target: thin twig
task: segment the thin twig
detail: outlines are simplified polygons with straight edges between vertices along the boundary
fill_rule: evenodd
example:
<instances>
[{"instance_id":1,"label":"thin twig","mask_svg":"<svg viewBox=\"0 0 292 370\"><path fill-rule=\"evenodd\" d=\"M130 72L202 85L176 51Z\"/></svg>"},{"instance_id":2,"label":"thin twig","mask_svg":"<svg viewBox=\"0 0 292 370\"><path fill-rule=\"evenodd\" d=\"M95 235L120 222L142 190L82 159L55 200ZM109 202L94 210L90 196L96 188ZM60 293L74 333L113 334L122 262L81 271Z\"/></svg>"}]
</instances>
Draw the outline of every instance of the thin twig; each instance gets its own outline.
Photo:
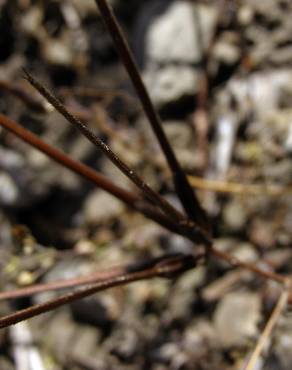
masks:
<instances>
[{"instance_id":1,"label":"thin twig","mask_svg":"<svg viewBox=\"0 0 292 370\"><path fill-rule=\"evenodd\" d=\"M95 272L86 276L44 284L36 284L28 287L0 293L0 300L17 298L31 295L47 291L53 291L60 290L65 288L74 287L91 283L95 283L101 280L107 279L119 273L126 273L126 266L115 266L104 270ZM233 266L236 267L241 267L245 269L240 272L248 270L249 271L255 273L265 279L269 279L282 284L286 284L287 278L276 273L262 269L253 264L244 262L233 256L227 253L219 251L215 248L211 248L209 252ZM203 249L201 254L196 250L196 256L200 255L202 258L204 255Z\"/></svg>"},{"instance_id":2,"label":"thin twig","mask_svg":"<svg viewBox=\"0 0 292 370\"><path fill-rule=\"evenodd\" d=\"M126 273L126 269L125 266L116 266L104 270L95 272L88 275L76 278L63 280L59 280L54 282L46 283L36 284L22 288L8 291L0 292L0 301L8 299L13 299L22 297L31 296L35 294L42 293L50 291L56 291L61 290L66 288L77 287L82 285L86 285L98 282L103 280L108 279L118 274Z\"/></svg>"},{"instance_id":3,"label":"thin twig","mask_svg":"<svg viewBox=\"0 0 292 370\"><path fill-rule=\"evenodd\" d=\"M35 135L0 113L0 124L7 129L32 146L36 148L67 168L80 175L121 200L125 203L166 228L171 231L184 235L190 238L191 240L196 241L192 234L186 232L183 232L179 225L178 225L169 218L141 200L138 196L119 187L103 176L80 162L74 160L55 148L44 142ZM214 255L226 261L234 266L240 266L248 269L262 276L276 281L280 283L284 283L286 278L278 274L261 269L254 265L242 262L236 258L226 253L213 248L209 251ZM205 238L204 242L211 246L211 241Z\"/></svg>"},{"instance_id":4,"label":"thin twig","mask_svg":"<svg viewBox=\"0 0 292 370\"><path fill-rule=\"evenodd\" d=\"M173 255L171 256L166 256L140 264L129 267L127 273L118 273L110 278L93 284L89 287L81 289L77 291L66 294L45 303L34 305L9 315L0 318L0 328L4 328L17 323L57 308L64 305L91 295L103 290L127 284L136 281L158 277L172 277L196 266L199 257L195 257L192 255Z\"/></svg>"},{"instance_id":5,"label":"thin twig","mask_svg":"<svg viewBox=\"0 0 292 370\"><path fill-rule=\"evenodd\" d=\"M89 287L67 294L43 304L35 305L7 316L0 318L0 328L3 328L38 315L52 310L63 305L88 296L100 291L108 289L112 287L117 286L144 279L150 279L154 277L170 277L181 273L188 269L195 267L198 261L204 254L204 252L196 256L192 255L185 255L165 256L155 260L138 263L127 267L127 271L122 270L114 272L110 278L99 281ZM253 271L265 278L271 279L287 285L287 278L282 277L275 274L268 273L249 264L243 263L232 257L228 257L224 254L219 253L215 250L211 248L211 252L221 258L232 263ZM289 292L287 290L287 300L289 296Z\"/></svg>"},{"instance_id":6,"label":"thin twig","mask_svg":"<svg viewBox=\"0 0 292 370\"><path fill-rule=\"evenodd\" d=\"M179 212L167 201L156 192L146 183L141 179L133 169L129 168L127 164L121 160L121 158L114 153L106 143L99 138L83 123L69 112L61 102L47 90L44 86L25 70L24 69L25 77L32 86L69 122L81 131L82 134L103 152L112 163L141 190L145 197L151 201L155 205L159 206L167 215L171 215L176 221L186 221L184 215Z\"/></svg>"},{"instance_id":7,"label":"thin twig","mask_svg":"<svg viewBox=\"0 0 292 370\"><path fill-rule=\"evenodd\" d=\"M35 135L22 127L15 122L0 113L0 125L1 125L31 145L71 170L87 179L124 202L128 205L172 231L179 232L177 226L170 219L166 219L165 216L143 203L137 196L119 187L100 174L80 162L74 160L55 148L44 142ZM280 275L260 269L253 265L241 262L236 258L214 248L212 248L211 252L218 257L225 260L232 265L241 266L249 269L258 274L282 283L286 280Z\"/></svg>"},{"instance_id":8,"label":"thin twig","mask_svg":"<svg viewBox=\"0 0 292 370\"><path fill-rule=\"evenodd\" d=\"M283 276L271 271L265 270L253 264L241 261L241 260L236 257L231 255L216 248L212 247L211 247L209 253L227 262L232 266L237 267L241 267L251 271L262 277L266 279L269 279L277 282L281 284L285 284L287 280L287 278Z\"/></svg>"},{"instance_id":9,"label":"thin twig","mask_svg":"<svg viewBox=\"0 0 292 370\"><path fill-rule=\"evenodd\" d=\"M277 323L279 318L281 314L284 310L287 304L289 295L288 287L285 288L281 294L276 305L273 310L267 323L261 335L258 340L255 348L247 364L243 370L251 370L255 369L256 363L260 355L263 351L268 339L271 335L272 331Z\"/></svg>"},{"instance_id":10,"label":"thin twig","mask_svg":"<svg viewBox=\"0 0 292 370\"><path fill-rule=\"evenodd\" d=\"M162 128L162 124L143 81L138 68L125 37L111 8L106 0L95 0L104 21L120 56L139 97L145 113L158 140L161 148L164 154L168 164L172 172L174 185L178 196L188 216L207 232L211 231L208 218L205 212L201 206L193 190L189 184L187 178L180 165Z\"/></svg>"},{"instance_id":11,"label":"thin twig","mask_svg":"<svg viewBox=\"0 0 292 370\"><path fill-rule=\"evenodd\" d=\"M93 183L100 188L106 191L122 201L132 208L138 211L168 229L174 232L178 232L178 226L170 218L163 214L157 209L146 202L138 196L121 188L113 183L105 177L84 164L73 159L40 139L35 135L4 115L0 113L0 125L4 127L11 132L35 148L39 150L60 164Z\"/></svg>"}]
</instances>

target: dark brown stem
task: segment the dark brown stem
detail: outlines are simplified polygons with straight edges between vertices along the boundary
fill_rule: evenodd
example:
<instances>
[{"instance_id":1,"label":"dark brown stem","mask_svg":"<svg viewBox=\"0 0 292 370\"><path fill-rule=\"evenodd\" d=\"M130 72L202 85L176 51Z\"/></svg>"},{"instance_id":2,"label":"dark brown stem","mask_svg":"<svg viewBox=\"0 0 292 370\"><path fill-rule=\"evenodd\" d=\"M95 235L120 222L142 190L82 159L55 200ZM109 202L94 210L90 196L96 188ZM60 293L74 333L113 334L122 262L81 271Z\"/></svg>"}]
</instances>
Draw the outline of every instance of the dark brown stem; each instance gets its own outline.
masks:
<instances>
[{"instance_id":1,"label":"dark brown stem","mask_svg":"<svg viewBox=\"0 0 292 370\"><path fill-rule=\"evenodd\" d=\"M0 293L0 300L10 299L27 296L47 291L54 291L66 288L79 286L97 282L98 281L107 279L118 274L126 273L128 269L124 266L115 266L104 270L95 272L89 275L77 278L54 282L46 284L36 284L28 287ZM278 274L272 271L264 270L253 264L244 262L229 254L221 251L215 248L211 248L210 251L213 255L235 267L240 267L252 272L265 279L269 279L278 283L283 284L287 281L287 277ZM202 251L201 256L203 257L204 253Z\"/></svg>"},{"instance_id":2,"label":"dark brown stem","mask_svg":"<svg viewBox=\"0 0 292 370\"><path fill-rule=\"evenodd\" d=\"M128 272L124 273L118 273L114 276L91 285L90 287L84 288L77 291L66 294L42 304L35 305L4 317L0 318L0 328L4 328L46 312L53 310L64 305L96 293L103 290L127 284L136 281L158 277L172 277L196 266L198 258L191 255L178 255L174 256L167 256L163 257L158 260L149 261L139 266L128 267Z\"/></svg>"},{"instance_id":3,"label":"dark brown stem","mask_svg":"<svg viewBox=\"0 0 292 370\"><path fill-rule=\"evenodd\" d=\"M0 113L0 125L4 127L11 132L32 146L36 148L54 160L77 174L90 181L96 185L122 201L132 208L133 208L166 228L174 232L180 232L177 225L168 217L163 214L156 208L152 206L136 195L121 188L113 183L105 177L84 164L73 159L40 139L35 135L7 117Z\"/></svg>"},{"instance_id":4,"label":"dark brown stem","mask_svg":"<svg viewBox=\"0 0 292 370\"><path fill-rule=\"evenodd\" d=\"M157 138L173 175L173 179L176 191L179 198L188 216L206 231L210 230L208 218L205 212L202 208L189 183L186 176L181 167L162 128L162 124L149 95L130 49L121 29L111 8L106 0L95 0L103 19L114 42L116 48L121 58L138 95L146 115Z\"/></svg>"},{"instance_id":5,"label":"dark brown stem","mask_svg":"<svg viewBox=\"0 0 292 370\"><path fill-rule=\"evenodd\" d=\"M40 284L36 284L22 288L8 291L0 292L0 300L13 299L22 297L31 296L35 294L41 293L49 291L55 291L62 290L68 288L77 287L83 285L88 285L100 281L108 279L119 274L126 273L125 266L115 266L117 267L112 267L106 270L100 271L95 272L88 275L76 278L71 279L61 280L54 282Z\"/></svg>"},{"instance_id":6,"label":"dark brown stem","mask_svg":"<svg viewBox=\"0 0 292 370\"><path fill-rule=\"evenodd\" d=\"M0 318L0 328L3 328L38 315L55 309L61 306L104 290L114 287L145 279L150 279L156 277L174 277L183 272L196 266L199 260L204 255L204 251L196 256L190 255L170 255L140 263L136 263L132 265L115 270L110 277L97 282L89 287L63 295L57 298L42 304L32 306L28 308ZM265 278L271 279L285 285L287 282L287 278L271 272L265 271L253 265L242 262L236 258L215 249L210 249L211 253L222 259L226 260L233 265L244 267L252 271Z\"/></svg>"},{"instance_id":7,"label":"dark brown stem","mask_svg":"<svg viewBox=\"0 0 292 370\"><path fill-rule=\"evenodd\" d=\"M166 215L171 215L176 221L184 221L185 219L184 215L179 212L169 203L157 193L137 175L135 171L127 166L110 148L110 147L99 138L83 123L69 112L61 102L55 97L38 81L26 71L24 69L25 76L31 85L52 105L64 118L81 131L82 134L103 152L112 163L121 170L125 176L126 176L140 189L147 199L148 199L164 211Z\"/></svg>"},{"instance_id":8,"label":"dark brown stem","mask_svg":"<svg viewBox=\"0 0 292 370\"><path fill-rule=\"evenodd\" d=\"M238 258L220 250L212 247L211 249L210 247L210 253L220 259L224 260L231 265L235 267L241 267L253 272L262 277L268 279L275 281L282 284L286 284L287 278L283 276L271 271L265 270L253 264L244 262L239 259Z\"/></svg>"}]
</instances>

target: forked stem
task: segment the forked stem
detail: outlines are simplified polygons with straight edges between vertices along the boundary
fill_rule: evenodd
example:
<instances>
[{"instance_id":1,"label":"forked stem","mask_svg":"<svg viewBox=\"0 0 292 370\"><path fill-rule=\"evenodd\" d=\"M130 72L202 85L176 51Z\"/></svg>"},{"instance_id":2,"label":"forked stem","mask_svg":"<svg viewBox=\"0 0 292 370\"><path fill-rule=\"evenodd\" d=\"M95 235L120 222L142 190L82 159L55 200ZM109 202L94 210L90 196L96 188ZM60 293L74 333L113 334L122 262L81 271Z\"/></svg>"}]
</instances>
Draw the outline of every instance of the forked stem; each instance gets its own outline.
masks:
<instances>
[{"instance_id":1,"label":"forked stem","mask_svg":"<svg viewBox=\"0 0 292 370\"><path fill-rule=\"evenodd\" d=\"M206 232L210 232L210 227L208 218L189 183L187 178L178 161L162 127L161 121L155 109L140 73L131 51L115 16L107 0L95 0L102 16L102 18L109 32L136 91L154 133L164 154L173 176L173 180L176 192L188 216L202 228Z\"/></svg>"},{"instance_id":2,"label":"forked stem","mask_svg":"<svg viewBox=\"0 0 292 370\"><path fill-rule=\"evenodd\" d=\"M54 281L55 282L34 284L26 287L7 291L0 292L0 301L9 299L13 299L22 297L26 297L45 292L63 290L67 288L78 287L78 286L87 285L98 282L98 281L105 280L117 275L119 273L121 274L126 272L125 266L115 266L109 268L106 270L94 272L88 275L70 279Z\"/></svg>"},{"instance_id":3,"label":"forked stem","mask_svg":"<svg viewBox=\"0 0 292 370\"><path fill-rule=\"evenodd\" d=\"M171 215L174 220L180 221L184 221L187 219L178 211L168 202L156 192L145 182L139 177L137 173L124 162L117 154L113 152L109 146L98 137L82 122L66 109L66 107L54 96L36 79L24 69L25 77L28 81L53 107L70 123L80 130L83 135L103 152L104 155L127 177L138 187L147 199L157 206L167 215Z\"/></svg>"},{"instance_id":4,"label":"forked stem","mask_svg":"<svg viewBox=\"0 0 292 370\"><path fill-rule=\"evenodd\" d=\"M80 289L61 296L44 303L35 305L12 314L0 318L0 329L28 319L46 312L48 312L64 305L86 297L107 289L123 285L136 281L158 277L173 277L195 266L201 256L197 257L190 255L168 255L155 260L145 262L141 264L136 264L128 267L126 272L118 272L112 277L97 282L89 287Z\"/></svg>"}]
</instances>

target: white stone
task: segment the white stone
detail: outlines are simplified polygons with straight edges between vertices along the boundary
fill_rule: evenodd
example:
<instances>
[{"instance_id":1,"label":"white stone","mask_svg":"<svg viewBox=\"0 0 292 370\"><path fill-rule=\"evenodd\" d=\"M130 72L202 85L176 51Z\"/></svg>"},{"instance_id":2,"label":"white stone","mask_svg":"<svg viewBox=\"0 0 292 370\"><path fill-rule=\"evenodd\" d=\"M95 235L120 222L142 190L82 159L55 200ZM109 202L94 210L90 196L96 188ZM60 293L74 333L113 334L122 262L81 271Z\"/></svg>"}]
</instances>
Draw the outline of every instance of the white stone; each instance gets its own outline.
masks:
<instances>
[{"instance_id":1,"label":"white stone","mask_svg":"<svg viewBox=\"0 0 292 370\"><path fill-rule=\"evenodd\" d=\"M201 59L201 49L200 51L201 41L206 47L210 38L211 32L215 17L215 13L213 8L204 6L200 6L195 9L193 4L188 1L174 1L169 7L166 12L154 21L146 37L146 54L149 59L161 63L171 61L183 61L189 63L198 63ZM197 18L201 21L199 27L195 22ZM198 16L194 15L197 10ZM201 34L203 39L200 40Z\"/></svg>"},{"instance_id":2,"label":"white stone","mask_svg":"<svg viewBox=\"0 0 292 370\"><path fill-rule=\"evenodd\" d=\"M149 88L150 94L153 100L158 106L166 104L172 101L176 101L183 96L188 95L194 95L198 88L198 76L194 68L186 66L178 66L170 65L162 69L150 69L146 72L145 77L145 81L148 88Z\"/></svg>"}]
</instances>

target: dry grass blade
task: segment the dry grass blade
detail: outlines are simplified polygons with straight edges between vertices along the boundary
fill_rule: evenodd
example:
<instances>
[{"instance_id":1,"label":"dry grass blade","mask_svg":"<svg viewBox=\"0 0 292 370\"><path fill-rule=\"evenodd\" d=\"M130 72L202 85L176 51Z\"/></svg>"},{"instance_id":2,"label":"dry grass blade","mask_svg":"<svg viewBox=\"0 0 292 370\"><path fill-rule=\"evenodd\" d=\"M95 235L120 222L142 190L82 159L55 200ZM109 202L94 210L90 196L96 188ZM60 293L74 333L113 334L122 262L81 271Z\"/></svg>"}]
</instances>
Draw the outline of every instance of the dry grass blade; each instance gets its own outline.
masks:
<instances>
[{"instance_id":1,"label":"dry grass blade","mask_svg":"<svg viewBox=\"0 0 292 370\"><path fill-rule=\"evenodd\" d=\"M161 122L149 95L128 44L113 12L111 8L106 0L95 0L102 16L104 22L110 34L123 63L134 86L153 131L155 134L173 175L173 180L177 194L188 216L197 223L200 227L209 232L210 228L208 217L199 202L185 175L163 130Z\"/></svg>"},{"instance_id":2,"label":"dry grass blade","mask_svg":"<svg viewBox=\"0 0 292 370\"><path fill-rule=\"evenodd\" d=\"M225 193L241 194L248 195L262 195L269 196L292 195L292 186L283 187L285 186L280 186L264 184L243 184L223 181L209 180L203 178L192 176L188 176L191 185L195 188L203 190L213 191Z\"/></svg>"},{"instance_id":3,"label":"dry grass blade","mask_svg":"<svg viewBox=\"0 0 292 370\"><path fill-rule=\"evenodd\" d=\"M289 296L289 292L286 288L281 294L275 307L272 312L268 321L260 337L259 338L255 348L249 360L247 365L245 366L244 370L254 370L256 366L257 361L265 346L269 337L271 336L272 331L277 323L278 320L281 314L284 310L287 304Z\"/></svg>"}]
</instances>

